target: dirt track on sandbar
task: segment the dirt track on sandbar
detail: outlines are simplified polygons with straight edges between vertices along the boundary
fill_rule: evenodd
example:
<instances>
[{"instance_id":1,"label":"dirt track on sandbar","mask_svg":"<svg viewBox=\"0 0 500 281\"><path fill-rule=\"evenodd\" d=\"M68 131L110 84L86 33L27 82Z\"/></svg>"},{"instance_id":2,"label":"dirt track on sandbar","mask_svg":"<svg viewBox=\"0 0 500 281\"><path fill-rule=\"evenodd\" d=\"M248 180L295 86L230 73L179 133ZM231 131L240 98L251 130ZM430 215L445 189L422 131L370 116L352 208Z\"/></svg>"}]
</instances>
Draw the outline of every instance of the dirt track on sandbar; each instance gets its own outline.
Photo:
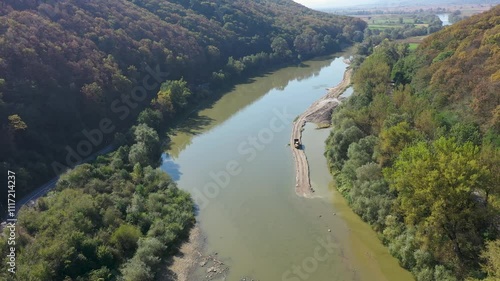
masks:
<instances>
[{"instance_id":1,"label":"dirt track on sandbar","mask_svg":"<svg viewBox=\"0 0 500 281\"><path fill-rule=\"evenodd\" d=\"M293 128L290 141L290 145L294 159L296 174L296 184L295 188L297 195L308 198L313 197L314 190L311 186L309 168L306 155L304 149L296 149L294 146L294 139L299 139L300 143L302 143L301 139L302 135L302 130L306 122L313 122L319 124L330 124L332 111L340 104L339 96L348 88L351 82L352 69L347 69L341 82L335 87L328 89L328 93L323 97L315 102L303 113L299 116L293 124Z\"/></svg>"}]
</instances>

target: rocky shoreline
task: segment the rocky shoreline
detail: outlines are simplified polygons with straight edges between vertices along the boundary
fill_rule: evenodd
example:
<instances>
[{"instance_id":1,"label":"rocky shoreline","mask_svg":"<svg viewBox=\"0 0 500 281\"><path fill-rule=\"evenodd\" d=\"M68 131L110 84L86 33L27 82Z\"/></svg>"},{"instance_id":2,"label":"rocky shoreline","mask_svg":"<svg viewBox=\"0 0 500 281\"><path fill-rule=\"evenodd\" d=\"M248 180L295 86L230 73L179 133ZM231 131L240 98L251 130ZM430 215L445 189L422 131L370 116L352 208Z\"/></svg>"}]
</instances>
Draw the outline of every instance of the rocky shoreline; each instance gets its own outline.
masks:
<instances>
[{"instance_id":1,"label":"rocky shoreline","mask_svg":"<svg viewBox=\"0 0 500 281\"><path fill-rule=\"evenodd\" d=\"M204 280L208 281L213 280L225 279L229 271L229 267L218 257L218 253L204 254L206 242L206 239L203 235L200 227L197 223L191 230L187 241L182 244L177 254L171 258L171 260L167 262L167 267L163 275L158 279L161 281L191 281L195 280L199 281Z\"/></svg>"}]
</instances>

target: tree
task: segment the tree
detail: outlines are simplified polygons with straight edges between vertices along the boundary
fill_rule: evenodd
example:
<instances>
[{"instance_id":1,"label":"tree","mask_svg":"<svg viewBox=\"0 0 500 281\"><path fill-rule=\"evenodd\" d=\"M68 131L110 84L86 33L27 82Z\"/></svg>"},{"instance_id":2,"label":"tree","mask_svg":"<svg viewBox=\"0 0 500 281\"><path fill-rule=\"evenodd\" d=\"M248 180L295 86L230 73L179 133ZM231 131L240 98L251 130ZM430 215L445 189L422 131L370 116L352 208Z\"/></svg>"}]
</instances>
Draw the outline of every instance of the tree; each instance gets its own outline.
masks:
<instances>
[{"instance_id":1,"label":"tree","mask_svg":"<svg viewBox=\"0 0 500 281\"><path fill-rule=\"evenodd\" d=\"M96 103L104 103L104 93L101 87L98 83L94 82L90 84L86 84L82 87L81 92L84 96L86 100Z\"/></svg>"},{"instance_id":2,"label":"tree","mask_svg":"<svg viewBox=\"0 0 500 281\"><path fill-rule=\"evenodd\" d=\"M384 174L389 181L391 188L398 192L397 207L403 216L407 224L418 227L418 235L422 242L429 247L435 256L445 262L454 264L456 272L460 273L460 266L474 258L481 240L481 231L480 227L486 220L487 212L478 211L479 205L474 199L473 192L480 189L487 181L488 172L485 167L479 164L479 148L470 143L462 145L457 144L454 139L441 138L430 144L420 142L403 150L392 167L384 170Z\"/></svg>"},{"instance_id":3,"label":"tree","mask_svg":"<svg viewBox=\"0 0 500 281\"><path fill-rule=\"evenodd\" d=\"M210 62L214 63L219 61L221 55L220 50L216 47L212 45L208 45L210 46L207 46L207 54Z\"/></svg>"},{"instance_id":4,"label":"tree","mask_svg":"<svg viewBox=\"0 0 500 281\"><path fill-rule=\"evenodd\" d=\"M130 148L129 157L130 163L134 165L140 163L144 167L152 164L155 165L158 161L161 149L161 145L159 137L157 132L144 123L142 123L137 126L133 127L133 131L134 137L136 143Z\"/></svg>"},{"instance_id":5,"label":"tree","mask_svg":"<svg viewBox=\"0 0 500 281\"><path fill-rule=\"evenodd\" d=\"M132 225L128 224L123 224L114 231L111 237L111 242L120 250L121 254L125 257L131 257L137 248L138 241L141 234L140 230L136 227Z\"/></svg>"},{"instance_id":6,"label":"tree","mask_svg":"<svg viewBox=\"0 0 500 281\"><path fill-rule=\"evenodd\" d=\"M388 63L388 59L386 55L379 51L368 57L360 67L355 73L353 77L354 90L360 95L366 96L370 101L375 94L385 94L387 91L390 74L391 69Z\"/></svg>"},{"instance_id":7,"label":"tree","mask_svg":"<svg viewBox=\"0 0 500 281\"><path fill-rule=\"evenodd\" d=\"M134 166L133 171L131 174L132 178L132 180L136 183L140 182L143 176L143 170L141 165L140 162L134 161L135 162L136 162Z\"/></svg>"},{"instance_id":8,"label":"tree","mask_svg":"<svg viewBox=\"0 0 500 281\"><path fill-rule=\"evenodd\" d=\"M158 93L156 98L151 101L152 105L158 110L162 112L164 116L172 116L175 112L171 97L168 92L162 91L158 92Z\"/></svg>"},{"instance_id":9,"label":"tree","mask_svg":"<svg viewBox=\"0 0 500 281\"><path fill-rule=\"evenodd\" d=\"M163 119L162 113L158 110L154 110L149 108L147 108L140 113L138 117L138 123L143 123L156 130L159 130Z\"/></svg>"},{"instance_id":10,"label":"tree","mask_svg":"<svg viewBox=\"0 0 500 281\"><path fill-rule=\"evenodd\" d=\"M281 58L287 58L291 56L292 52L289 48L288 42L284 39L283 38L278 36L274 38L271 44L271 48L272 48L274 54Z\"/></svg>"},{"instance_id":11,"label":"tree","mask_svg":"<svg viewBox=\"0 0 500 281\"><path fill-rule=\"evenodd\" d=\"M332 131L331 137L328 140L328 146L329 148L326 152L330 164L334 167L336 171L340 171L344 163L347 159L347 155L349 147L352 143L359 141L360 139L364 137L364 133L356 126L352 124L347 124L334 132Z\"/></svg>"},{"instance_id":12,"label":"tree","mask_svg":"<svg viewBox=\"0 0 500 281\"><path fill-rule=\"evenodd\" d=\"M129 162L134 165L134 166L138 164L141 165L147 165L148 162L149 164L149 155L148 150L145 144L143 143L136 143L130 148L129 157Z\"/></svg>"},{"instance_id":13,"label":"tree","mask_svg":"<svg viewBox=\"0 0 500 281\"><path fill-rule=\"evenodd\" d=\"M154 275L150 270L150 268L145 265L144 262L138 261L134 259L133 259L129 261L128 261L121 270L121 272L123 276L124 281L151 281L154 279Z\"/></svg>"},{"instance_id":14,"label":"tree","mask_svg":"<svg viewBox=\"0 0 500 281\"><path fill-rule=\"evenodd\" d=\"M231 74L233 74L237 76L241 75L242 73L245 69L245 64L241 61L232 57L229 57L226 66L226 70Z\"/></svg>"},{"instance_id":15,"label":"tree","mask_svg":"<svg viewBox=\"0 0 500 281\"><path fill-rule=\"evenodd\" d=\"M378 158L379 162L383 165L389 165L392 161L399 153L403 149L420 138L419 132L410 127L410 125L405 121L403 121L394 126L382 130L380 134L380 140L378 148L377 146Z\"/></svg>"},{"instance_id":16,"label":"tree","mask_svg":"<svg viewBox=\"0 0 500 281\"><path fill-rule=\"evenodd\" d=\"M481 256L485 261L483 265L483 269L489 276L483 281L494 281L500 279L500 239L496 240L487 242L486 246L486 250L483 252Z\"/></svg>"},{"instance_id":17,"label":"tree","mask_svg":"<svg viewBox=\"0 0 500 281\"><path fill-rule=\"evenodd\" d=\"M381 130L388 115L389 115L395 111L394 105L390 97L386 95L376 95L371 103L369 108L372 132L376 134Z\"/></svg>"},{"instance_id":18,"label":"tree","mask_svg":"<svg viewBox=\"0 0 500 281\"><path fill-rule=\"evenodd\" d=\"M492 204L491 197L495 198L500 195L500 185L498 184L500 181L500 148L495 146L490 143L486 143L481 147L480 158L480 164L485 167L489 174L487 178L489 181L483 186L481 190L484 195L484 200L486 205Z\"/></svg>"},{"instance_id":19,"label":"tree","mask_svg":"<svg viewBox=\"0 0 500 281\"><path fill-rule=\"evenodd\" d=\"M165 86L163 84L162 86L162 90L165 91L170 91L170 96L172 97L172 101L174 105L177 109L182 109L187 106L187 100L190 96L191 95L191 91L189 89L185 80L181 79L182 80L168 81Z\"/></svg>"},{"instance_id":20,"label":"tree","mask_svg":"<svg viewBox=\"0 0 500 281\"><path fill-rule=\"evenodd\" d=\"M10 129L14 132L15 131L22 131L27 129L28 128L24 121L23 121L19 115L15 114L16 115L11 115L8 117Z\"/></svg>"},{"instance_id":21,"label":"tree","mask_svg":"<svg viewBox=\"0 0 500 281\"><path fill-rule=\"evenodd\" d=\"M162 84L160 89L157 94L157 98L151 102L158 107L161 111L166 112L171 114L176 111L180 111L187 106L188 99L191 95L191 92L188 87L187 82L183 79L178 80L170 80Z\"/></svg>"},{"instance_id":22,"label":"tree","mask_svg":"<svg viewBox=\"0 0 500 281\"><path fill-rule=\"evenodd\" d=\"M139 246L133 259L137 259L141 261L146 265L153 269L157 269L155 268L160 264L161 258L164 254L167 247L160 241L156 238L146 237L148 238L141 238L139 241Z\"/></svg>"},{"instance_id":23,"label":"tree","mask_svg":"<svg viewBox=\"0 0 500 281\"><path fill-rule=\"evenodd\" d=\"M469 123L459 122L452 126L452 127L450 131L450 136L455 138L457 142L462 143L470 142L474 144L475 145L480 145L481 143L481 138L480 129L478 125L473 123Z\"/></svg>"},{"instance_id":24,"label":"tree","mask_svg":"<svg viewBox=\"0 0 500 281\"><path fill-rule=\"evenodd\" d=\"M415 54L411 54L411 55L404 57L404 58L397 61L392 70L391 75L392 80L397 84L406 84L410 83L415 71L417 58L416 58Z\"/></svg>"}]
</instances>

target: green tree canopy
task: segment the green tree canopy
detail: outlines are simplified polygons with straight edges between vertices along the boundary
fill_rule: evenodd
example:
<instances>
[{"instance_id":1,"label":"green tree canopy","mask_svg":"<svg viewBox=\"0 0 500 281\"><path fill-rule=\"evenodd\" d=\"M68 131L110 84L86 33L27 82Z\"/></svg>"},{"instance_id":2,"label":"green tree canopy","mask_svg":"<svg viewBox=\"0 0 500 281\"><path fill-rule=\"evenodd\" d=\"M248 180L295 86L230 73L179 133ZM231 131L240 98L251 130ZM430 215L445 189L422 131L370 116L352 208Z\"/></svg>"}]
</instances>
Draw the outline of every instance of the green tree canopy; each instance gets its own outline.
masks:
<instances>
[{"instance_id":1,"label":"green tree canopy","mask_svg":"<svg viewBox=\"0 0 500 281\"><path fill-rule=\"evenodd\" d=\"M476 208L483 208L475 198L476 191L483 189L488 180L488 172L486 167L480 164L479 157L479 148L471 143L457 144L454 139L441 138L429 144L423 141L403 150L395 162L392 168L385 169L384 174L390 182L390 187L398 193L397 201L397 207L407 224L419 227L419 237L443 262L448 263L453 260L459 264L463 264L475 256L481 235L478 231L481 224L485 222L486 211L478 212Z\"/></svg>"}]
</instances>

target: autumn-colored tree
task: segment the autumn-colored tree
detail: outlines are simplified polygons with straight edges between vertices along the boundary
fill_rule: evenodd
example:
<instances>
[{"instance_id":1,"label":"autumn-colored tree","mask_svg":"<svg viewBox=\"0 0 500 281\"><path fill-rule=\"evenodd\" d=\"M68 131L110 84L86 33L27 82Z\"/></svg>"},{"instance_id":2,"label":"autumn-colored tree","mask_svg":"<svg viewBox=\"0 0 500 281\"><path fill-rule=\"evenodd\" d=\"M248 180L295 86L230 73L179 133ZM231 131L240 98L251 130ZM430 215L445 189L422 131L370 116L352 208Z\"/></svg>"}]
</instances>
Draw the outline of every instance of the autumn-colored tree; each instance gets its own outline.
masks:
<instances>
[{"instance_id":1,"label":"autumn-colored tree","mask_svg":"<svg viewBox=\"0 0 500 281\"><path fill-rule=\"evenodd\" d=\"M496 239L498 240L490 241L487 243L485 252L480 256L486 261L483 265L483 270L487 273L488 277L482 281L494 281L500 279L500 240Z\"/></svg>"},{"instance_id":2,"label":"autumn-colored tree","mask_svg":"<svg viewBox=\"0 0 500 281\"><path fill-rule=\"evenodd\" d=\"M378 160L382 165L389 165L396 156L406 147L410 145L421 137L420 133L414 129L405 121L403 121L394 126L389 127L382 130L380 134L380 140L379 144L377 148Z\"/></svg>"},{"instance_id":3,"label":"autumn-colored tree","mask_svg":"<svg viewBox=\"0 0 500 281\"><path fill-rule=\"evenodd\" d=\"M21 131L25 130L28 128L26 124L21 118L19 115L15 114L16 115L11 115L8 117L9 123L9 127L12 132Z\"/></svg>"}]
</instances>

